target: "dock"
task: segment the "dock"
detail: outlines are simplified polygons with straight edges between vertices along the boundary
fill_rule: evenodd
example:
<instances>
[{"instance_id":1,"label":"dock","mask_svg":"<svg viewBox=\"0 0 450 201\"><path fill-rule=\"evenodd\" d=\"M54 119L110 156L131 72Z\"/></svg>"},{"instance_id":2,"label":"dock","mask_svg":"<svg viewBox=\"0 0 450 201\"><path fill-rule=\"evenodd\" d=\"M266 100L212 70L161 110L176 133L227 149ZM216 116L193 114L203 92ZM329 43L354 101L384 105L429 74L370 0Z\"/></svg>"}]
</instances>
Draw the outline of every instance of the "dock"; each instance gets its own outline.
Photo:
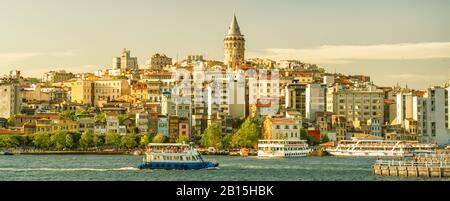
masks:
<instances>
[{"instance_id":1,"label":"dock","mask_svg":"<svg viewBox=\"0 0 450 201\"><path fill-rule=\"evenodd\" d=\"M397 160L377 160L373 166L373 174L380 176L389 176L412 177L426 177L430 178L432 177L436 178L450 177L450 155L422 155L420 156L414 157L414 160L407 161Z\"/></svg>"}]
</instances>

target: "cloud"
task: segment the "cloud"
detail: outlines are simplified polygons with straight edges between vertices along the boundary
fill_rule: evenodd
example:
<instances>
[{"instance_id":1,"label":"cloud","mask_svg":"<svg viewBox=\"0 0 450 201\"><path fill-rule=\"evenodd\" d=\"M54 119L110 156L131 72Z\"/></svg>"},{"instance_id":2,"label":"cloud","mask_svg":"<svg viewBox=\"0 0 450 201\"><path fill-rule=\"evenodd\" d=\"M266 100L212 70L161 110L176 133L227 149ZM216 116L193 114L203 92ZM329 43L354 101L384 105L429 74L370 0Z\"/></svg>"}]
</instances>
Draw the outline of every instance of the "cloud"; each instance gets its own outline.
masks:
<instances>
[{"instance_id":1,"label":"cloud","mask_svg":"<svg viewBox=\"0 0 450 201\"><path fill-rule=\"evenodd\" d=\"M428 81L435 80L445 80L449 78L445 75L439 75L431 74L433 75L415 74L397 74L395 75L387 75L387 77L395 79L415 80L430 80Z\"/></svg>"},{"instance_id":2,"label":"cloud","mask_svg":"<svg viewBox=\"0 0 450 201\"><path fill-rule=\"evenodd\" d=\"M425 59L435 59L450 58L450 42L432 42L430 43L408 43L390 44L368 45L363 46L351 45L342 45L334 46L326 45L314 48L298 49L269 48L251 52L248 55L252 57L257 57L268 58L276 60L294 59L298 59L309 62L316 63L329 63L336 64L349 63L358 60L402 60Z\"/></svg>"},{"instance_id":3,"label":"cloud","mask_svg":"<svg viewBox=\"0 0 450 201\"><path fill-rule=\"evenodd\" d=\"M27 60L36 57L40 57L44 56L51 57L71 57L79 55L74 51L72 50L67 50L69 51L57 52L32 52L12 53L0 53L0 64L5 65L10 65L16 62Z\"/></svg>"}]
</instances>

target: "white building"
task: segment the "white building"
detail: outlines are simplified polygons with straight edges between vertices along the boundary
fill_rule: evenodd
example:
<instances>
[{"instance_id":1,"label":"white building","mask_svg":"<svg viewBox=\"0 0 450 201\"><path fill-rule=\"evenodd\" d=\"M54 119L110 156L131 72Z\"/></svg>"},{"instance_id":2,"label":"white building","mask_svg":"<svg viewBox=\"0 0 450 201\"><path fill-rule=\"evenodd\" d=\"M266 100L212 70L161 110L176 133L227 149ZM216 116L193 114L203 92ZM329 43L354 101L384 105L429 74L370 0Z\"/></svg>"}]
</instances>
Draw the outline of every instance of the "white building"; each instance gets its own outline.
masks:
<instances>
[{"instance_id":1,"label":"white building","mask_svg":"<svg viewBox=\"0 0 450 201\"><path fill-rule=\"evenodd\" d=\"M21 109L22 100L19 87L18 84L12 83L0 83L0 117L4 118L8 118L12 115L19 114Z\"/></svg>"},{"instance_id":2,"label":"white building","mask_svg":"<svg viewBox=\"0 0 450 201\"><path fill-rule=\"evenodd\" d=\"M418 102L419 106L418 111L419 115L423 115L423 121L421 122L418 121L418 124L422 124L423 134L418 136L420 142L436 143L439 145L449 144L449 135L448 102L448 90L442 87L436 86L437 87L428 88L422 100Z\"/></svg>"},{"instance_id":3,"label":"white building","mask_svg":"<svg viewBox=\"0 0 450 201\"><path fill-rule=\"evenodd\" d=\"M136 113L136 119L135 117L136 126L139 130L139 132L143 133L147 133L149 130L149 115L146 113Z\"/></svg>"},{"instance_id":4,"label":"white building","mask_svg":"<svg viewBox=\"0 0 450 201\"><path fill-rule=\"evenodd\" d=\"M311 123L312 122L315 122L316 118L316 113L319 112L323 112L326 110L325 105L326 102L325 97L326 93L326 89L325 85L317 84L308 84L306 90L306 113L305 118L309 119Z\"/></svg>"},{"instance_id":5,"label":"white building","mask_svg":"<svg viewBox=\"0 0 450 201\"><path fill-rule=\"evenodd\" d=\"M299 122L293 119L287 118L273 118L271 119L272 127L272 138L275 139L297 140L301 139L300 138L300 132L301 126Z\"/></svg>"}]
</instances>

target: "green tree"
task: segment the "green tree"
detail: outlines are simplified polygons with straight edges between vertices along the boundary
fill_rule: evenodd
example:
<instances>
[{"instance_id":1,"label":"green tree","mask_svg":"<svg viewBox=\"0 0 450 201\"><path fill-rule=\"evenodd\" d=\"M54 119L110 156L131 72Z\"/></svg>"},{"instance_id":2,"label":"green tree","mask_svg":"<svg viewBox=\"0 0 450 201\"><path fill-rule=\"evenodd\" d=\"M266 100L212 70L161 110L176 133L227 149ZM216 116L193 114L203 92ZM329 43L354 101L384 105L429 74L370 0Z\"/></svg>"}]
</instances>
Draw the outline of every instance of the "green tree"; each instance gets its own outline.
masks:
<instances>
[{"instance_id":1,"label":"green tree","mask_svg":"<svg viewBox=\"0 0 450 201\"><path fill-rule=\"evenodd\" d=\"M75 111L69 110L64 110L66 111L62 111L61 114L63 116L72 120L76 120Z\"/></svg>"},{"instance_id":2,"label":"green tree","mask_svg":"<svg viewBox=\"0 0 450 201\"><path fill-rule=\"evenodd\" d=\"M129 117L128 116L127 114L121 114L117 116L119 121L119 125L124 125L124 120Z\"/></svg>"},{"instance_id":3,"label":"green tree","mask_svg":"<svg viewBox=\"0 0 450 201\"><path fill-rule=\"evenodd\" d=\"M226 135L226 136L222 138L222 148L227 149L232 148L232 136L234 135Z\"/></svg>"},{"instance_id":4,"label":"green tree","mask_svg":"<svg viewBox=\"0 0 450 201\"><path fill-rule=\"evenodd\" d=\"M306 130L305 129L301 129L300 134L302 140L306 140L309 146L310 145L316 145L317 143L314 138L313 136L308 135Z\"/></svg>"},{"instance_id":5,"label":"green tree","mask_svg":"<svg viewBox=\"0 0 450 201\"><path fill-rule=\"evenodd\" d=\"M50 138L51 140L52 145L58 150L62 150L67 147L66 137L68 134L69 133L63 131L61 132L57 132L52 134Z\"/></svg>"},{"instance_id":6,"label":"green tree","mask_svg":"<svg viewBox=\"0 0 450 201\"><path fill-rule=\"evenodd\" d=\"M220 127L215 123L211 123L205 130L200 141L200 144L205 147L211 147L220 148L222 139Z\"/></svg>"},{"instance_id":7,"label":"green tree","mask_svg":"<svg viewBox=\"0 0 450 201\"><path fill-rule=\"evenodd\" d=\"M104 114L102 113L98 114L94 117L96 123L98 123L105 124L106 122L106 118Z\"/></svg>"},{"instance_id":8,"label":"green tree","mask_svg":"<svg viewBox=\"0 0 450 201\"><path fill-rule=\"evenodd\" d=\"M144 148L146 147L152 138L150 138L148 134L142 134L140 137L139 143L139 147Z\"/></svg>"},{"instance_id":9,"label":"green tree","mask_svg":"<svg viewBox=\"0 0 450 201\"><path fill-rule=\"evenodd\" d=\"M92 130L89 129L84 131L80 138L80 145L81 147L86 149L87 148L93 147L95 145L94 142L94 134Z\"/></svg>"},{"instance_id":10,"label":"green tree","mask_svg":"<svg viewBox=\"0 0 450 201\"><path fill-rule=\"evenodd\" d=\"M50 148L52 145L51 139L51 135L48 133L35 133L33 137L33 143L37 148L46 149Z\"/></svg>"},{"instance_id":11,"label":"green tree","mask_svg":"<svg viewBox=\"0 0 450 201\"><path fill-rule=\"evenodd\" d=\"M190 139L186 136L183 135L183 136L177 139L176 142L179 143L183 143L183 142L187 144L190 142Z\"/></svg>"},{"instance_id":12,"label":"green tree","mask_svg":"<svg viewBox=\"0 0 450 201\"><path fill-rule=\"evenodd\" d=\"M120 140L120 135L115 132L108 132L105 137L105 145L107 145L117 148L119 145L120 147L121 138Z\"/></svg>"},{"instance_id":13,"label":"green tree","mask_svg":"<svg viewBox=\"0 0 450 201\"><path fill-rule=\"evenodd\" d=\"M259 127L259 123L256 118L248 117L241 126L239 130L233 135L232 140L232 145L235 146L240 147L253 148L257 146L258 140L259 140L261 136L261 132Z\"/></svg>"},{"instance_id":14,"label":"green tree","mask_svg":"<svg viewBox=\"0 0 450 201\"><path fill-rule=\"evenodd\" d=\"M21 146L23 141L23 138L21 136L15 135L3 135L5 136L0 136L0 147L3 148L16 148Z\"/></svg>"},{"instance_id":15,"label":"green tree","mask_svg":"<svg viewBox=\"0 0 450 201\"><path fill-rule=\"evenodd\" d=\"M121 137L121 147L129 149L136 148L138 144L136 141L136 139L135 135L131 134L128 134Z\"/></svg>"},{"instance_id":16,"label":"green tree","mask_svg":"<svg viewBox=\"0 0 450 201\"><path fill-rule=\"evenodd\" d=\"M167 141L169 139L161 133L158 133L154 138L153 136L152 142L155 143L163 143Z\"/></svg>"},{"instance_id":17,"label":"green tree","mask_svg":"<svg viewBox=\"0 0 450 201\"><path fill-rule=\"evenodd\" d=\"M100 147L104 145L105 143L105 139L104 135L103 135L99 133L94 133L94 135L93 142L96 147Z\"/></svg>"},{"instance_id":18,"label":"green tree","mask_svg":"<svg viewBox=\"0 0 450 201\"><path fill-rule=\"evenodd\" d=\"M324 135L321 139L321 143L325 143L330 141L330 138L329 140L328 135Z\"/></svg>"},{"instance_id":19,"label":"green tree","mask_svg":"<svg viewBox=\"0 0 450 201\"><path fill-rule=\"evenodd\" d=\"M15 117L16 116L12 115L8 118L7 123L8 127L12 127L16 125L16 122Z\"/></svg>"},{"instance_id":20,"label":"green tree","mask_svg":"<svg viewBox=\"0 0 450 201\"><path fill-rule=\"evenodd\" d=\"M74 146L74 140L71 134L68 133L65 137L65 144L66 148L73 148Z\"/></svg>"}]
</instances>

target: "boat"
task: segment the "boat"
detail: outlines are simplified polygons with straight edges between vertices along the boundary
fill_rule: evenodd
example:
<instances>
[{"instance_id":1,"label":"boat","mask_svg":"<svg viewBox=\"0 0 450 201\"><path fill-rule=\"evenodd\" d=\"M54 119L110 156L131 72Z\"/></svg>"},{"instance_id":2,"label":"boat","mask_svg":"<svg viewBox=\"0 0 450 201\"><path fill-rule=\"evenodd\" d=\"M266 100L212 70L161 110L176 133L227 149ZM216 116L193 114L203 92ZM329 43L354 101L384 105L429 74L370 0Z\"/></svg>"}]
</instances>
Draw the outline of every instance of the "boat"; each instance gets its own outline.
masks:
<instances>
[{"instance_id":1,"label":"boat","mask_svg":"<svg viewBox=\"0 0 450 201\"><path fill-rule=\"evenodd\" d=\"M311 151L311 150L305 140L259 140L258 145L258 149L257 156L261 158L282 158L299 157L303 157L308 155Z\"/></svg>"},{"instance_id":2,"label":"boat","mask_svg":"<svg viewBox=\"0 0 450 201\"><path fill-rule=\"evenodd\" d=\"M219 164L215 162L209 161L205 161L202 157L200 153L195 149L194 150L193 144L167 143L152 143L148 144L142 164L137 167L140 169L154 169L177 170L192 170L209 169L213 169L217 168Z\"/></svg>"},{"instance_id":3,"label":"boat","mask_svg":"<svg viewBox=\"0 0 450 201\"><path fill-rule=\"evenodd\" d=\"M437 147L432 144L421 144L416 141L403 141L385 140L381 139L377 140L372 139L368 140L362 140L355 139L351 140L344 140L340 141L336 147L327 149L327 152L334 156L356 156L379 157L411 157L416 154L423 153L435 153Z\"/></svg>"},{"instance_id":4,"label":"boat","mask_svg":"<svg viewBox=\"0 0 450 201\"><path fill-rule=\"evenodd\" d=\"M1 150L0 155L14 155L14 153L6 151L2 151Z\"/></svg>"}]
</instances>

